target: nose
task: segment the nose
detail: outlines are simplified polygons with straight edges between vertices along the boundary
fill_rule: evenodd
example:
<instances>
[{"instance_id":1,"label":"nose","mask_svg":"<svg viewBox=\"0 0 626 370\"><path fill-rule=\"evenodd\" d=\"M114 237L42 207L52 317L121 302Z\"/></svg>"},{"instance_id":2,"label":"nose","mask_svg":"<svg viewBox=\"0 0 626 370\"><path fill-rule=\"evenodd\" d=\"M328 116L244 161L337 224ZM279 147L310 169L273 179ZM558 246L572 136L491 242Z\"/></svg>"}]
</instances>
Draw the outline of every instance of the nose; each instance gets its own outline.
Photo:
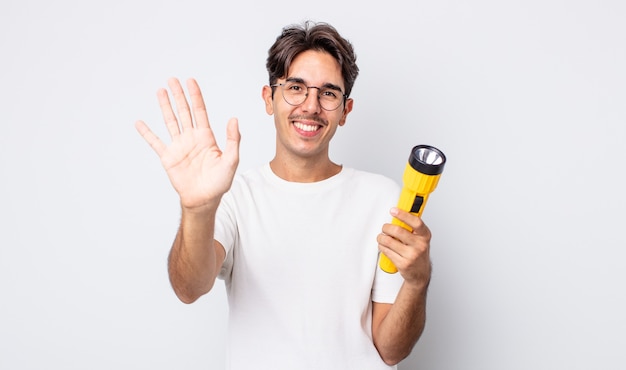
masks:
<instances>
[{"instance_id":1,"label":"nose","mask_svg":"<svg viewBox=\"0 0 626 370\"><path fill-rule=\"evenodd\" d=\"M321 109L319 98L319 87L307 87L307 92L305 100L301 106L304 112L312 112L319 113ZM317 90L310 90L315 89Z\"/></svg>"}]
</instances>

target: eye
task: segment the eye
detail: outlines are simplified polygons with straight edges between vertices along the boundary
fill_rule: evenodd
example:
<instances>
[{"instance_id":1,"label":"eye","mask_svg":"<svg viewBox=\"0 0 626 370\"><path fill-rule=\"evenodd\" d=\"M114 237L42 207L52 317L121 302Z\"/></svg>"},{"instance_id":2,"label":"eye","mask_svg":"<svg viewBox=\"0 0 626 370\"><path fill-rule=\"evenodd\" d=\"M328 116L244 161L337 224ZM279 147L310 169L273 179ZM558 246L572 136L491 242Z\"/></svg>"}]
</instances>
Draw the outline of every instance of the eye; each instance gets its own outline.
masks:
<instances>
[{"instance_id":1,"label":"eye","mask_svg":"<svg viewBox=\"0 0 626 370\"><path fill-rule=\"evenodd\" d=\"M339 98L339 94L336 90L332 89L325 89L321 91L320 96L326 99L335 100Z\"/></svg>"},{"instance_id":2,"label":"eye","mask_svg":"<svg viewBox=\"0 0 626 370\"><path fill-rule=\"evenodd\" d=\"M304 91L306 91L306 87L304 85L297 83L289 83L285 86L287 90L293 93L301 93Z\"/></svg>"}]
</instances>

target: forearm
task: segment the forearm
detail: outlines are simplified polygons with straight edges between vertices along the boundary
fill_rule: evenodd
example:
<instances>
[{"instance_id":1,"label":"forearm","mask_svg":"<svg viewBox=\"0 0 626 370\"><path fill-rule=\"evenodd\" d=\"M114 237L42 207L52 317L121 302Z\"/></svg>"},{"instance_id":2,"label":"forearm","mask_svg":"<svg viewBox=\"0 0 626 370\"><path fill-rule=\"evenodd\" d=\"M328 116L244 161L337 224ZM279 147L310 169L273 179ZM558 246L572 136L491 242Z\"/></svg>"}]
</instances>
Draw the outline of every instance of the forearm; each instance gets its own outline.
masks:
<instances>
[{"instance_id":1,"label":"forearm","mask_svg":"<svg viewBox=\"0 0 626 370\"><path fill-rule=\"evenodd\" d=\"M204 209L200 211L183 208L180 226L171 250L168 261L168 269L170 281L175 292L181 301L188 303L192 303L212 288L222 263L223 255L218 255L218 248L213 240L216 206Z\"/></svg>"},{"instance_id":2,"label":"forearm","mask_svg":"<svg viewBox=\"0 0 626 370\"><path fill-rule=\"evenodd\" d=\"M393 365L398 363L408 356L424 330L426 315L426 300L428 285L427 283L421 286L414 286L404 283L394 303L384 318L373 330L373 337L374 343L378 351L385 363Z\"/></svg>"}]
</instances>

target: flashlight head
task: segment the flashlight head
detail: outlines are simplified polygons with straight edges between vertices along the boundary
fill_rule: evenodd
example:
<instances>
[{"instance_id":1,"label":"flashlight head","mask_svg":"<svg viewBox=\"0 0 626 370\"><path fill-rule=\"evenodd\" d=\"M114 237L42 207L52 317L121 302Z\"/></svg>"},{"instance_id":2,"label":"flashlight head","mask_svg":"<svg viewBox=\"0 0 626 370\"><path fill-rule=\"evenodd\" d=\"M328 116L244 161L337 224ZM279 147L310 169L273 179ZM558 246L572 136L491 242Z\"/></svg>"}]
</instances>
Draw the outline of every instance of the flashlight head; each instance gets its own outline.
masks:
<instances>
[{"instance_id":1,"label":"flashlight head","mask_svg":"<svg viewBox=\"0 0 626 370\"><path fill-rule=\"evenodd\" d=\"M417 145L412 150L409 159L409 163L412 168L421 173L428 175L440 175L443 171L446 160L444 153L435 147L427 145Z\"/></svg>"}]
</instances>

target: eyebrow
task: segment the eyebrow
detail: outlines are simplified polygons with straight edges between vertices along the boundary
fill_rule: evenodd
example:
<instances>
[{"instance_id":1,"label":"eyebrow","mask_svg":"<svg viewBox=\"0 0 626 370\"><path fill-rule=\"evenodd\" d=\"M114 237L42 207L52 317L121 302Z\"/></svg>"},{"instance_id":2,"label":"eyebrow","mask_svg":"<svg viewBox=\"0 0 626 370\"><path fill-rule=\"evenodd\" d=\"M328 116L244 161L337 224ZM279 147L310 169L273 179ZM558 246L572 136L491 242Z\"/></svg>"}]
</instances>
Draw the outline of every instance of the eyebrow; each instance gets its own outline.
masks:
<instances>
[{"instance_id":1,"label":"eyebrow","mask_svg":"<svg viewBox=\"0 0 626 370\"><path fill-rule=\"evenodd\" d=\"M330 83L325 83L321 86L318 87L323 88L329 88L343 93L342 89L337 85ZM293 82L300 83L304 84L308 86L304 79L297 77L290 77L286 78L287 83L288 82Z\"/></svg>"}]
</instances>

